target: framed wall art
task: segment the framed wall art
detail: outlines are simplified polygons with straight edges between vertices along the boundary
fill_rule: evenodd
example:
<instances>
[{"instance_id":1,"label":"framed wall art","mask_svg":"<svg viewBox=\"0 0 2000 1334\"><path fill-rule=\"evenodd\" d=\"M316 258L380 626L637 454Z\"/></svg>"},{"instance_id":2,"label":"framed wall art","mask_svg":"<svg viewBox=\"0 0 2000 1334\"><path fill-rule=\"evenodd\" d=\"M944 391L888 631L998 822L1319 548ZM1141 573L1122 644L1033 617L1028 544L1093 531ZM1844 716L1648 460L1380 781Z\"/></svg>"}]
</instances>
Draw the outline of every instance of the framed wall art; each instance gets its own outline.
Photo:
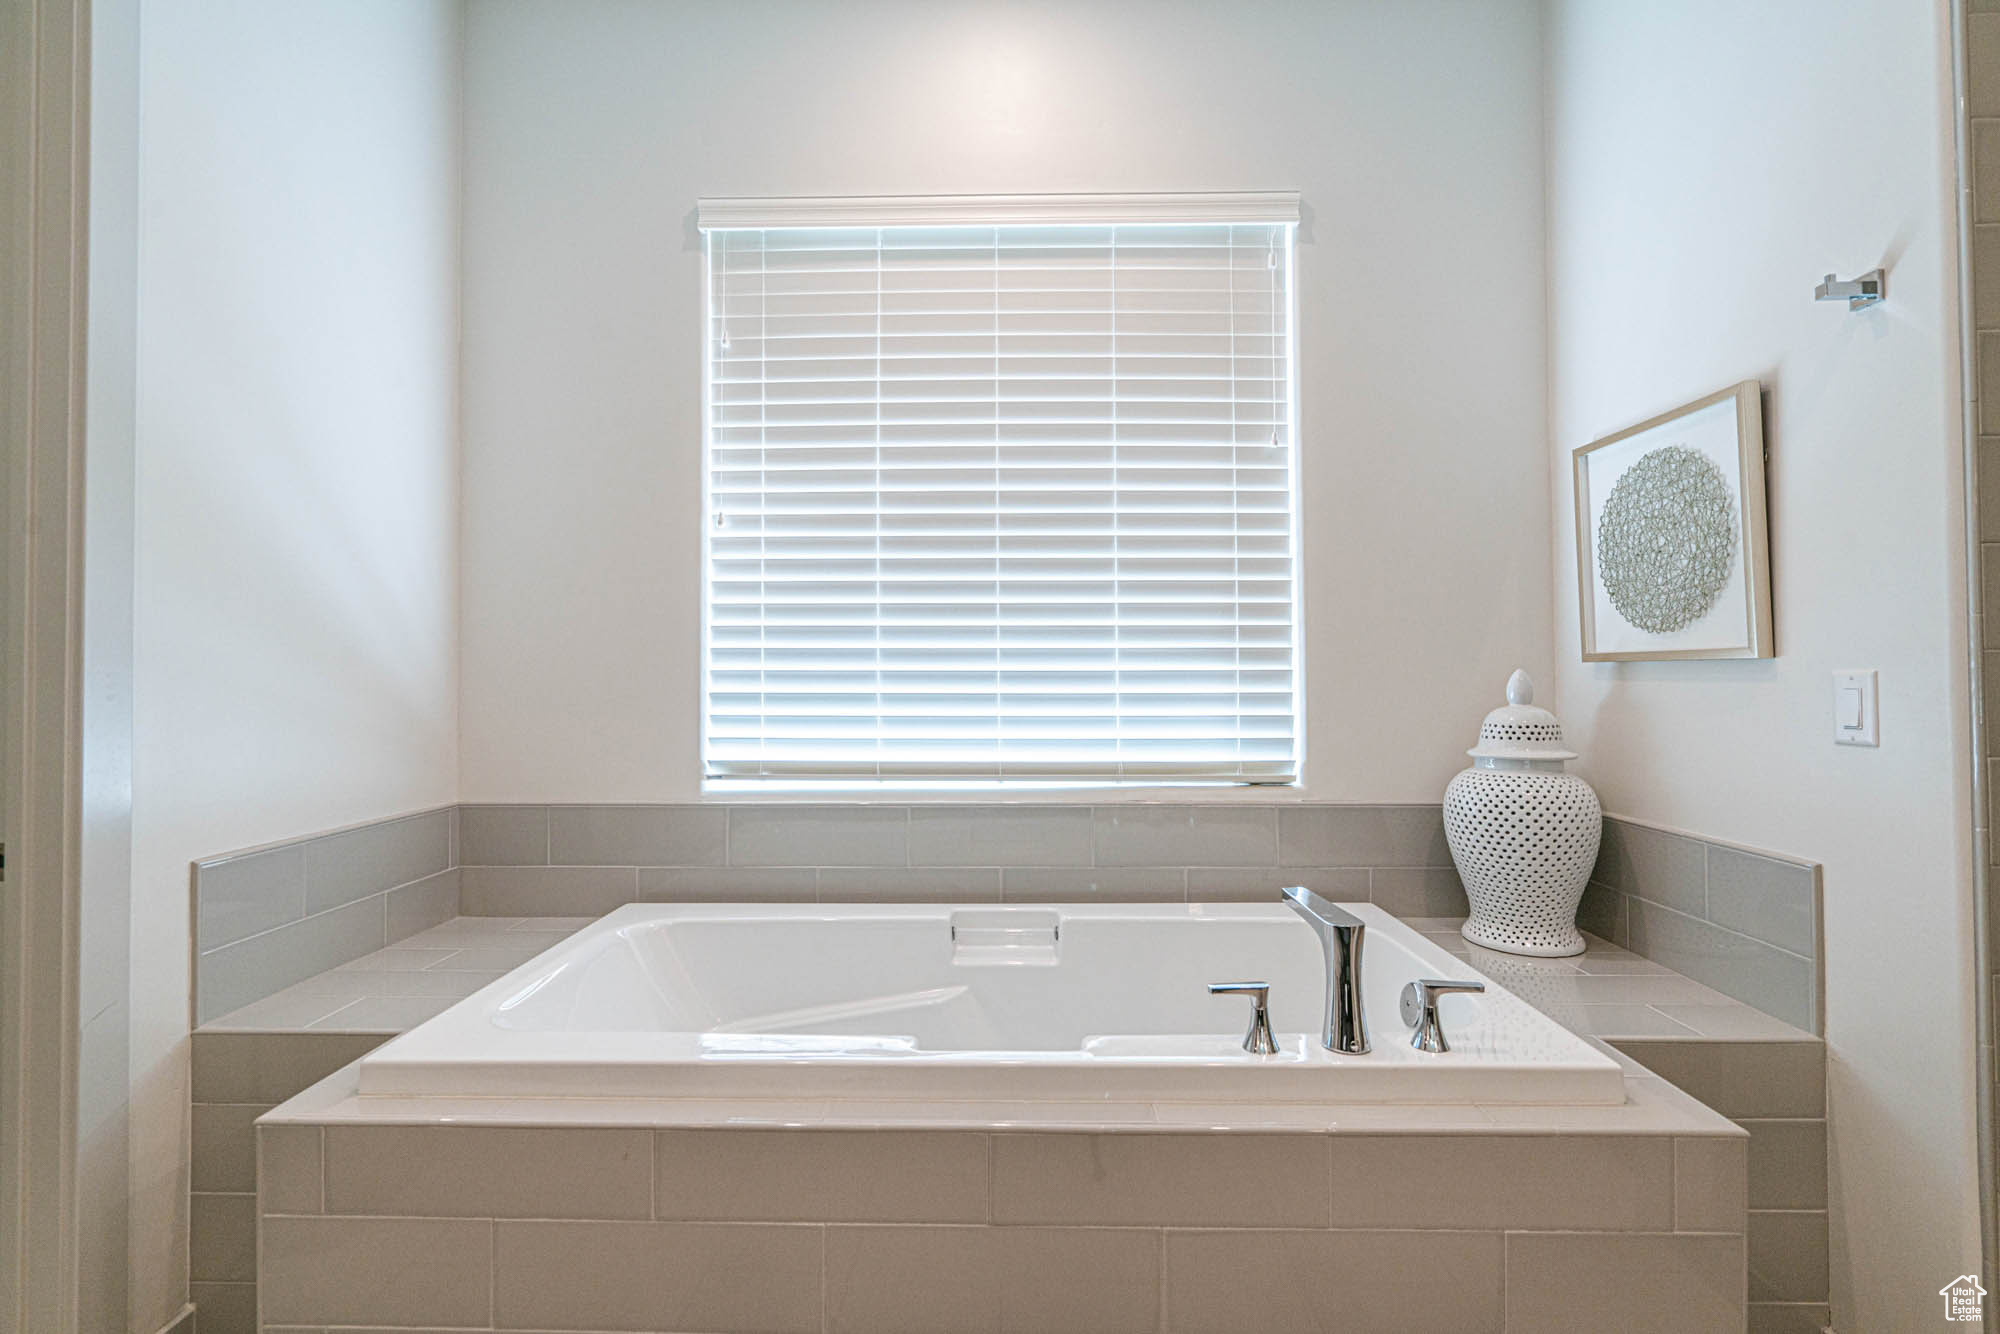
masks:
<instances>
[{"instance_id":1,"label":"framed wall art","mask_svg":"<svg viewBox=\"0 0 2000 1334\"><path fill-rule=\"evenodd\" d=\"M1768 559L1760 382L1748 380L1573 451L1582 652L1584 661L1774 657Z\"/></svg>"}]
</instances>

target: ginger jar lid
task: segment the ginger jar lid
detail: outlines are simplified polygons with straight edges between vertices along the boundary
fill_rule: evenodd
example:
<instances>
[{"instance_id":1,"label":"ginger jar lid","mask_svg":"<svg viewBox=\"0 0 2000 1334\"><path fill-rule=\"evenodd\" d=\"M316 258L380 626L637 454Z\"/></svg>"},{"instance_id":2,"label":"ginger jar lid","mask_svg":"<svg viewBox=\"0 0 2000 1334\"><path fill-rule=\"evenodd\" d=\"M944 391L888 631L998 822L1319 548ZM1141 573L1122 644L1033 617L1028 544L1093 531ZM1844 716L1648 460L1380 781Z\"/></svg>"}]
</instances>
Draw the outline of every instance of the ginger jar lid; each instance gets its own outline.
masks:
<instances>
[{"instance_id":1,"label":"ginger jar lid","mask_svg":"<svg viewBox=\"0 0 2000 1334\"><path fill-rule=\"evenodd\" d=\"M1477 759L1539 761L1562 761L1576 758L1578 753L1564 747L1561 724L1551 712L1534 705L1532 681L1524 671L1517 669L1508 680L1506 691L1507 704L1490 712L1480 727L1478 744L1467 753Z\"/></svg>"}]
</instances>

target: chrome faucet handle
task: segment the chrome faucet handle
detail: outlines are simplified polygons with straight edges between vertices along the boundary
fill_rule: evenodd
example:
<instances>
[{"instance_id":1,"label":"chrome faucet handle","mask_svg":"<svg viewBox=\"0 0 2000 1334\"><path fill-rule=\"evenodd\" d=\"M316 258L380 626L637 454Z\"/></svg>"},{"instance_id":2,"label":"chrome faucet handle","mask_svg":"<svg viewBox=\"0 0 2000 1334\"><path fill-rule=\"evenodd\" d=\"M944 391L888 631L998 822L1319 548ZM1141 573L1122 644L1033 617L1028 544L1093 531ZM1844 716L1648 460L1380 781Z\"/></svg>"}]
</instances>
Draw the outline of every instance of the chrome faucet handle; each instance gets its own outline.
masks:
<instances>
[{"instance_id":1,"label":"chrome faucet handle","mask_svg":"<svg viewBox=\"0 0 2000 1334\"><path fill-rule=\"evenodd\" d=\"M1484 992L1484 982L1457 981L1438 979L1420 979L1408 983L1400 995L1400 1009L1404 1023L1415 1028L1410 1046L1429 1053L1441 1053L1451 1050L1440 1022L1437 1006L1440 998L1448 994Z\"/></svg>"},{"instance_id":2,"label":"chrome faucet handle","mask_svg":"<svg viewBox=\"0 0 2000 1334\"><path fill-rule=\"evenodd\" d=\"M1270 1025L1268 1007L1269 984L1265 982L1244 982L1209 983L1210 994L1247 994L1253 997L1254 1006L1250 1024L1242 1043L1243 1050L1252 1054L1274 1054L1278 1049Z\"/></svg>"}]
</instances>

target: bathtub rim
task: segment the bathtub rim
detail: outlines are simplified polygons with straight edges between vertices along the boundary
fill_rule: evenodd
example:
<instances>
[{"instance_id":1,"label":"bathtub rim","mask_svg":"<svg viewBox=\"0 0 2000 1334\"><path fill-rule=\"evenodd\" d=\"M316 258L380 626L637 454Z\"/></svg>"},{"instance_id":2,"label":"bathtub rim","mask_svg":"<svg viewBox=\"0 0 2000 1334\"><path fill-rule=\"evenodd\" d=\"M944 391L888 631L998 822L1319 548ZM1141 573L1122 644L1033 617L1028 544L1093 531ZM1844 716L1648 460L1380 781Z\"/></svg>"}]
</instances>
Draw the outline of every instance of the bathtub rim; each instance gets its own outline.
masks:
<instances>
[{"instance_id":1,"label":"bathtub rim","mask_svg":"<svg viewBox=\"0 0 2000 1334\"><path fill-rule=\"evenodd\" d=\"M489 1021L499 1002L560 960L598 947L603 937L646 922L779 919L791 921L950 918L966 905L922 902L869 904L625 904L429 1020L390 1040L360 1061L362 1097L611 1098L821 1102L1292 1104L1575 1106L1612 1105L1624 1095L1615 1063L1467 961L1450 956L1412 927L1374 904L1345 905L1441 976L1476 975L1518 1012L1519 1022L1561 1037L1569 1057L1537 1063L1524 1075L1521 1065L1411 1053L1398 1042L1395 1017L1374 1014L1375 1052L1358 1058L1308 1049L1304 1061L1249 1069L1241 1057L1166 1062L1006 1061L943 1053L884 1060L788 1055L771 1060L662 1059L641 1049L648 1034L504 1030ZM1078 903L1024 905L1013 911L1116 921L1246 920L1279 924L1292 920L1281 903ZM486 1039L511 1044L511 1050L484 1060L468 1054ZM1329 1097L1327 1083L1340 1077L1339 1096Z\"/></svg>"}]
</instances>

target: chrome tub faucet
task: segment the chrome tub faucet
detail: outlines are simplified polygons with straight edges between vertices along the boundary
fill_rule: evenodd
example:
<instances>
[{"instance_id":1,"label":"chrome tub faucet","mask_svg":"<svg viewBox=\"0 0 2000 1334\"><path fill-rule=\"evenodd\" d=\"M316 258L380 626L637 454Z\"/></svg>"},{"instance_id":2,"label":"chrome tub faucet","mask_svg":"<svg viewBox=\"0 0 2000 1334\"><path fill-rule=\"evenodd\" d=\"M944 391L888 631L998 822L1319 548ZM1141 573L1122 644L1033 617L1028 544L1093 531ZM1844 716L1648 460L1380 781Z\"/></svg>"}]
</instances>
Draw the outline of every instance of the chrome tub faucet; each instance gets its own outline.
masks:
<instances>
[{"instance_id":1,"label":"chrome tub faucet","mask_svg":"<svg viewBox=\"0 0 2000 1334\"><path fill-rule=\"evenodd\" d=\"M1362 958L1365 923L1342 908L1300 886L1282 888L1282 899L1313 928L1325 953L1327 973L1326 1008L1321 1039L1325 1049L1345 1054L1367 1054L1370 1048L1363 1011Z\"/></svg>"}]
</instances>

